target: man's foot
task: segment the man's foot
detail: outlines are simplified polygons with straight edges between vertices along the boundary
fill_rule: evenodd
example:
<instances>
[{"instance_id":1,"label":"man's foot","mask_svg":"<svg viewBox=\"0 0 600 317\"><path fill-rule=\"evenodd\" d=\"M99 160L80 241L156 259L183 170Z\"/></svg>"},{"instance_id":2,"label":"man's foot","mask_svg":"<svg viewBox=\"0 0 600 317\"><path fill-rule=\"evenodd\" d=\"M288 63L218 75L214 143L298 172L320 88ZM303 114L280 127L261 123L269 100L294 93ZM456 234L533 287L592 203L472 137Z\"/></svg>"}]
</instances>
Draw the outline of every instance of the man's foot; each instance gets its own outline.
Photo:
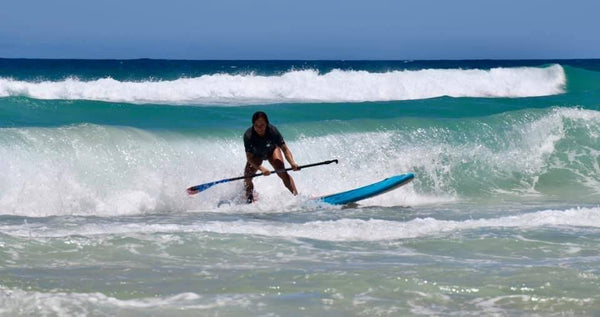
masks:
<instances>
[{"instance_id":1,"label":"man's foot","mask_svg":"<svg viewBox=\"0 0 600 317\"><path fill-rule=\"evenodd\" d=\"M250 204L254 202L254 199L253 194L249 194L248 196L247 194L246 203L249 204Z\"/></svg>"}]
</instances>

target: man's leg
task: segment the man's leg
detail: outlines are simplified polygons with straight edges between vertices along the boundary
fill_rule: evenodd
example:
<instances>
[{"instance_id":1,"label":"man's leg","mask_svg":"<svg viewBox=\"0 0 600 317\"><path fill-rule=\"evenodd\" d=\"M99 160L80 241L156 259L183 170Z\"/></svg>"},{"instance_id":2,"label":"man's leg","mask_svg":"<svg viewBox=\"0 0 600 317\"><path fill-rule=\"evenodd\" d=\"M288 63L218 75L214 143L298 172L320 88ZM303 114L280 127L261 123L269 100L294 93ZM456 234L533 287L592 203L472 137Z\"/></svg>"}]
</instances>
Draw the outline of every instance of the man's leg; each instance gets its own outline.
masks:
<instances>
[{"instance_id":1,"label":"man's leg","mask_svg":"<svg viewBox=\"0 0 600 317\"><path fill-rule=\"evenodd\" d=\"M254 199L253 195L253 191L254 187L253 185L252 178L245 178L244 181L246 200L247 203L252 203ZM256 173L257 169L253 167L250 163L251 162L247 162L244 171L244 176L246 177L254 175ZM262 164L262 160L259 158L254 158L252 163L256 166L260 166Z\"/></svg>"},{"instance_id":2,"label":"man's leg","mask_svg":"<svg viewBox=\"0 0 600 317\"><path fill-rule=\"evenodd\" d=\"M269 161L275 170L285 169L282 152L278 146L269 158ZM278 175L282 180L284 184L293 195L297 195L298 193L293 179L288 173L284 171L285 172L277 172Z\"/></svg>"}]
</instances>

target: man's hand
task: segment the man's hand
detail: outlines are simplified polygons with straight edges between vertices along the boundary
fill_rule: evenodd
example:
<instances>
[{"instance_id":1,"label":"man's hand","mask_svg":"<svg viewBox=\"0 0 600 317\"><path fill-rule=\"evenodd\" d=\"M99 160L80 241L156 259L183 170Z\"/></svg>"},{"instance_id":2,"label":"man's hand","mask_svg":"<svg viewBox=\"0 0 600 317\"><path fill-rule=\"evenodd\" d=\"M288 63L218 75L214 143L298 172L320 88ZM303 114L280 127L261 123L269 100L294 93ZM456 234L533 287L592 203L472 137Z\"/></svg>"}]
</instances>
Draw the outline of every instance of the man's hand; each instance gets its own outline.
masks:
<instances>
[{"instance_id":1,"label":"man's hand","mask_svg":"<svg viewBox=\"0 0 600 317\"><path fill-rule=\"evenodd\" d=\"M260 171L262 172L263 176L266 176L270 175L271 172L267 169L261 165L262 166L259 166Z\"/></svg>"}]
</instances>

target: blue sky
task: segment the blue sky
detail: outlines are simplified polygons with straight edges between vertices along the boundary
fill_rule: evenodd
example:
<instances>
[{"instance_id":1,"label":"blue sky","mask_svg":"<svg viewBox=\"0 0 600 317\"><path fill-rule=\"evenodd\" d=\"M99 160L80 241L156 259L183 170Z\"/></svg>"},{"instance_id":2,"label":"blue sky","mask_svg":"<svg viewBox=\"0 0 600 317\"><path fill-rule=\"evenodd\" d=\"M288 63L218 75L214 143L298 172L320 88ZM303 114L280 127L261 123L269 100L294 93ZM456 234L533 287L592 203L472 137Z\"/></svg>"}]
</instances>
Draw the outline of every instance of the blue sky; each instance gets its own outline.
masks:
<instances>
[{"instance_id":1,"label":"blue sky","mask_svg":"<svg viewBox=\"0 0 600 317\"><path fill-rule=\"evenodd\" d=\"M404 1L312 0L295 1L287 0L145 0L11 0L3 3L0 13L0 57L51 58L124 58L214 59L494 59L600 58L600 20L597 16L600 11L600 1L594 0L518 0L408 0Z\"/></svg>"}]
</instances>

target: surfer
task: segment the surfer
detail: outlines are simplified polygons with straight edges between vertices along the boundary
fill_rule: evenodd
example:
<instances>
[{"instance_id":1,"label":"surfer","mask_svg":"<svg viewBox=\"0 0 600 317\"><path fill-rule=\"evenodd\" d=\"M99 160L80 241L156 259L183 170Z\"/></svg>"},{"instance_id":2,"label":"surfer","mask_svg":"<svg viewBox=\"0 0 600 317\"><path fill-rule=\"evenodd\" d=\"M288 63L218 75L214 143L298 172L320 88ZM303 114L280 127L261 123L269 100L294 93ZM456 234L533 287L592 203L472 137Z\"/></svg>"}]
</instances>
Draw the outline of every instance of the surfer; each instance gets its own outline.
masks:
<instances>
[{"instance_id":1,"label":"surfer","mask_svg":"<svg viewBox=\"0 0 600 317\"><path fill-rule=\"evenodd\" d=\"M282 136L275 126L270 124L266 113L257 110L252 117L252 127L248 128L243 137L247 161L244 171L244 181L247 203L251 203L254 201L253 192L254 187L251 176L259 170L266 176L271 172L261 164L264 160L268 160L275 170L285 170L283 155L295 172L300 169L298 165L294 160L291 152L285 143ZM288 189L294 196L298 193L293 179L286 171L276 172Z\"/></svg>"}]
</instances>

